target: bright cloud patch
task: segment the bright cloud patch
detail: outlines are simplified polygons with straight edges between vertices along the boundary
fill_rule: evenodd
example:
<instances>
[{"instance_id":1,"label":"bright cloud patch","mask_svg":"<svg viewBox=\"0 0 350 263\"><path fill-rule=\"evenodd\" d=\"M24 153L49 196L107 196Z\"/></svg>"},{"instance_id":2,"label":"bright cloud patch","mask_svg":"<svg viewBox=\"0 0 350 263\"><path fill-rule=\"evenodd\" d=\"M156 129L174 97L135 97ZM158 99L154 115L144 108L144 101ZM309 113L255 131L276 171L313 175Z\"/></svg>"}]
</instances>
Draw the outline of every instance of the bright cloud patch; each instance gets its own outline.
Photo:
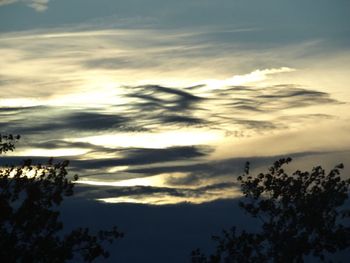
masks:
<instances>
[{"instance_id":1,"label":"bright cloud patch","mask_svg":"<svg viewBox=\"0 0 350 263\"><path fill-rule=\"evenodd\" d=\"M282 68L265 69L261 70L256 70L250 73L243 75L236 75L230 78L222 80L207 80L203 82L208 86L212 88L217 88L231 86L245 85L266 80L269 75L283 73L293 72L295 70L294 69L286 67L282 67Z\"/></svg>"}]
</instances>

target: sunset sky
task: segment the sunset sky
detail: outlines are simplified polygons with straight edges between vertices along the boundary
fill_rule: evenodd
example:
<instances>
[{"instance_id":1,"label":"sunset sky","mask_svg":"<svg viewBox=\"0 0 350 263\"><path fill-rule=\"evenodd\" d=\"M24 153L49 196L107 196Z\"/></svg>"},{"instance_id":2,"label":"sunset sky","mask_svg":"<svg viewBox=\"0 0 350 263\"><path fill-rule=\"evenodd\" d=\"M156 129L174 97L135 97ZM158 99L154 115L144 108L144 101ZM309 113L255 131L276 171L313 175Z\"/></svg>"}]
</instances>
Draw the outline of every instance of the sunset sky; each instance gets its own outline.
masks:
<instances>
[{"instance_id":1,"label":"sunset sky","mask_svg":"<svg viewBox=\"0 0 350 263\"><path fill-rule=\"evenodd\" d=\"M50 157L71 160L71 172L80 174L77 196L108 203L127 203L156 205L190 203L197 204L240 196L235 179L243 170L245 161L251 161L253 170L262 171L279 156L293 156L295 168L304 169L320 164L328 168L341 162L350 167L350 76L350 0L217 0L175 0L0 0L0 132L21 134L22 138L15 152L1 159L1 163L31 158L41 162Z\"/></svg>"}]
</instances>

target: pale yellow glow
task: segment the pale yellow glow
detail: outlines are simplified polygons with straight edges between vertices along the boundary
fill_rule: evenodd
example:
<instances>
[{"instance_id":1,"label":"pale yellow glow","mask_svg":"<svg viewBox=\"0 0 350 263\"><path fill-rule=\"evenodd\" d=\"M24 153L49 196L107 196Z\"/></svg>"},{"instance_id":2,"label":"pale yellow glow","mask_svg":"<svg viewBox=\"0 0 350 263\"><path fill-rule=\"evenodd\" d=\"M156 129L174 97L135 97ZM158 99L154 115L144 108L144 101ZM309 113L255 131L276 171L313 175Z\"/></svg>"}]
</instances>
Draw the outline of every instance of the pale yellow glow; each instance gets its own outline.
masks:
<instances>
[{"instance_id":1,"label":"pale yellow glow","mask_svg":"<svg viewBox=\"0 0 350 263\"><path fill-rule=\"evenodd\" d=\"M88 152L90 150L86 149L78 148L57 149L44 149L35 148L31 149L17 150L14 154L21 156L43 156L56 157L71 156L82 155ZM9 155L11 154L10 152Z\"/></svg>"},{"instance_id":2,"label":"pale yellow glow","mask_svg":"<svg viewBox=\"0 0 350 263\"><path fill-rule=\"evenodd\" d=\"M0 38L1 41L30 40L51 39L56 40L58 39L66 39L64 38L71 39L82 39L85 37L91 38L92 37L116 36L121 36L125 35L138 34L143 32L145 30L131 30L120 29L116 30L106 30L72 31L71 32L67 31L52 33L50 33L55 31L51 30L49 31L43 30L36 30L28 31L24 33L8 33L7 36Z\"/></svg>"},{"instance_id":3,"label":"pale yellow glow","mask_svg":"<svg viewBox=\"0 0 350 263\"><path fill-rule=\"evenodd\" d=\"M130 167L128 166L114 166L116 167L109 168L108 171L109 173L113 173L123 171L128 169Z\"/></svg>"},{"instance_id":4,"label":"pale yellow glow","mask_svg":"<svg viewBox=\"0 0 350 263\"><path fill-rule=\"evenodd\" d=\"M168 184L166 179L171 177L174 178L178 178L182 177L186 175L186 173L175 172L173 173L163 173L150 176L130 179L115 181L88 180L83 178L75 182L81 184L101 186L146 186L167 187L173 187ZM111 173L125 171L129 166L121 166L119 167L114 167L107 171ZM184 187L179 186L180 189Z\"/></svg>"},{"instance_id":5,"label":"pale yellow glow","mask_svg":"<svg viewBox=\"0 0 350 263\"><path fill-rule=\"evenodd\" d=\"M37 106L41 105L40 101L36 99L20 98L10 98L8 99L0 99L0 107L30 107Z\"/></svg>"},{"instance_id":6,"label":"pale yellow glow","mask_svg":"<svg viewBox=\"0 0 350 263\"><path fill-rule=\"evenodd\" d=\"M336 120L328 120L323 122L319 120L317 124L315 124L308 126L265 134L245 137L236 137L232 136L223 138L221 142L218 143L214 153L209 157L213 159L221 159L230 156L231 158L238 157L265 156L272 156L284 154L296 153L305 151L326 152L330 149L337 151L342 151L347 150L350 143L350 138L348 135L350 131L350 125L345 123L341 124ZM337 136L330 136L330 134L336 133Z\"/></svg>"},{"instance_id":7,"label":"pale yellow glow","mask_svg":"<svg viewBox=\"0 0 350 263\"><path fill-rule=\"evenodd\" d=\"M149 176L151 177L129 179L118 181L106 181L86 180L82 180L76 181L76 183L83 184L101 186L161 186L164 184L159 176Z\"/></svg>"},{"instance_id":8,"label":"pale yellow glow","mask_svg":"<svg viewBox=\"0 0 350 263\"><path fill-rule=\"evenodd\" d=\"M144 195L136 197L124 196L126 197L120 197L102 198L96 200L108 203L131 203L142 204L163 205L167 205L181 203L188 203L197 204L214 201L220 199L226 199L240 197L242 194L239 189L231 189L224 191L220 190L203 194L205 195L191 197L171 196L163 194L148 195Z\"/></svg>"},{"instance_id":9,"label":"pale yellow glow","mask_svg":"<svg viewBox=\"0 0 350 263\"><path fill-rule=\"evenodd\" d=\"M112 135L101 135L88 137L78 138L74 138L66 139L66 141L77 142L85 142L97 145L108 147L129 147L152 148L156 148L160 149L175 146L187 146L194 145L209 144L213 143L218 140L225 134L221 131L197 130L184 129L184 130L167 131L155 133L120 133Z\"/></svg>"},{"instance_id":10,"label":"pale yellow glow","mask_svg":"<svg viewBox=\"0 0 350 263\"><path fill-rule=\"evenodd\" d=\"M101 201L105 203L131 203L142 204L163 205L167 205L181 203L185 202L188 203L198 204L200 203L207 202L215 200L215 199L209 200L206 198L199 199L189 198L176 197L162 196L148 196L146 197L138 198L128 197L124 197L104 198L98 199L96 200Z\"/></svg>"},{"instance_id":11,"label":"pale yellow glow","mask_svg":"<svg viewBox=\"0 0 350 263\"><path fill-rule=\"evenodd\" d=\"M90 74L86 79L86 83L75 92L73 93L59 95L52 98L46 101L46 104L52 106L64 106L69 105L71 106L80 105L84 106L88 105L91 107L104 107L112 105L119 105L128 102L122 96L124 92L117 82L107 76L96 74Z\"/></svg>"}]
</instances>

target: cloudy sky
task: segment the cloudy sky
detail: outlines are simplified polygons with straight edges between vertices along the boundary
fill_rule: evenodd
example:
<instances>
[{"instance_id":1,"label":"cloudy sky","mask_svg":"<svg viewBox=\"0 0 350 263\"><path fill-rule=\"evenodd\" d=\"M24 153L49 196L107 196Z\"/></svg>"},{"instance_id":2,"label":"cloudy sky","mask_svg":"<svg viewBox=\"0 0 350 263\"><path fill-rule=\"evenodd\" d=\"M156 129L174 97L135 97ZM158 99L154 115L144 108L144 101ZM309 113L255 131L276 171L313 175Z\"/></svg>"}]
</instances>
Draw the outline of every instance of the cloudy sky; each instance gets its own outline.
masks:
<instances>
[{"instance_id":1,"label":"cloudy sky","mask_svg":"<svg viewBox=\"0 0 350 263\"><path fill-rule=\"evenodd\" d=\"M346 0L217 0L181 0L177 1L157 0L0 0L0 133L14 133L23 135L15 153L3 158L1 162L18 162L27 156L41 162L51 156L71 160L71 171L80 175L77 193L80 197L110 203L131 203L156 205L190 203L197 204L240 196L234 178L241 173L246 161L251 161L253 169L261 171L279 156L294 156L296 167L307 169L318 164L330 167L340 162L350 165L350 106L349 78L350 74L350 2Z\"/></svg>"},{"instance_id":2,"label":"cloudy sky","mask_svg":"<svg viewBox=\"0 0 350 263\"><path fill-rule=\"evenodd\" d=\"M265 158L283 155L312 156L323 162L345 161L350 144L348 104L350 97L348 86L350 64L349 41L349 2L338 0L336 4L329 1L235 1L231 0L211 1L136 1L81 0L69 1L30 0L26 1L4 0L0 2L0 41L1 131L21 134L23 138L15 155L42 158L49 156L67 158L72 161L72 169L81 175L81 183L98 186L108 186L121 191L127 187L127 194L100 194L103 200L112 202L173 203L188 201L195 203L229 197L233 174L241 172L245 160L257 159L257 166L265 165ZM148 186L147 191L133 190L135 185Z\"/></svg>"}]
</instances>

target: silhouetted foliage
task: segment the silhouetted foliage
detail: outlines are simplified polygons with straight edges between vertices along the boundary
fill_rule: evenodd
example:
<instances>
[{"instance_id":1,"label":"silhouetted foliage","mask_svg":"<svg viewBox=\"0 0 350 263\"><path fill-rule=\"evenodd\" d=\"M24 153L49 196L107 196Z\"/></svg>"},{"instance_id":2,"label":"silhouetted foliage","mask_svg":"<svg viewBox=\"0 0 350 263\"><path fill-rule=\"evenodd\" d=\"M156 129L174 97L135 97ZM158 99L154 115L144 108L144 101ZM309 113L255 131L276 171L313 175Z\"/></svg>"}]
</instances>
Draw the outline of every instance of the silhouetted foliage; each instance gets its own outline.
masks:
<instances>
[{"instance_id":1,"label":"silhouetted foliage","mask_svg":"<svg viewBox=\"0 0 350 263\"><path fill-rule=\"evenodd\" d=\"M345 180L340 177L340 170L343 169L343 164L338 165L327 174L321 166L314 167L311 172L305 172L297 171L290 175L285 172L283 166L291 162L291 158L277 160L267 173L261 173L256 176L249 175L249 162L246 166L244 175L238 177L244 197L239 204L242 209L253 217L261 220L261 231L251 233L244 231L239 232L234 228L223 232L223 236L214 236L213 238L218 244L215 253L207 257L199 249L192 251L192 263L206 263L261 262L304 262L305 256L312 256L323 262L331 254L350 247L350 227L344 225L344 220L350 218L349 210L344 210L344 204L348 197L350 179Z\"/></svg>"},{"instance_id":2,"label":"silhouetted foliage","mask_svg":"<svg viewBox=\"0 0 350 263\"><path fill-rule=\"evenodd\" d=\"M67 178L67 171L68 161L56 163L51 159L47 165L33 165L30 160L26 160L21 167L9 166L0 168L0 262L10 263L15 262L41 262L60 263L78 257L85 262L91 262L101 256L106 258L110 254L103 248L104 242L111 243L124 235L115 228L107 231L99 231L96 235L92 235L88 228L78 228L66 234L63 233L63 224L59 219L59 208L64 198L73 195L73 182ZM0 153L14 150L14 144L20 136L4 135L0 137ZM73 180L78 180L76 175Z\"/></svg>"},{"instance_id":3,"label":"silhouetted foliage","mask_svg":"<svg viewBox=\"0 0 350 263\"><path fill-rule=\"evenodd\" d=\"M5 153L9 151L13 151L15 147L15 142L17 142L20 138L20 136L18 135L15 136L11 134L7 135L1 135L0 133L0 154L1 154Z\"/></svg>"}]
</instances>

